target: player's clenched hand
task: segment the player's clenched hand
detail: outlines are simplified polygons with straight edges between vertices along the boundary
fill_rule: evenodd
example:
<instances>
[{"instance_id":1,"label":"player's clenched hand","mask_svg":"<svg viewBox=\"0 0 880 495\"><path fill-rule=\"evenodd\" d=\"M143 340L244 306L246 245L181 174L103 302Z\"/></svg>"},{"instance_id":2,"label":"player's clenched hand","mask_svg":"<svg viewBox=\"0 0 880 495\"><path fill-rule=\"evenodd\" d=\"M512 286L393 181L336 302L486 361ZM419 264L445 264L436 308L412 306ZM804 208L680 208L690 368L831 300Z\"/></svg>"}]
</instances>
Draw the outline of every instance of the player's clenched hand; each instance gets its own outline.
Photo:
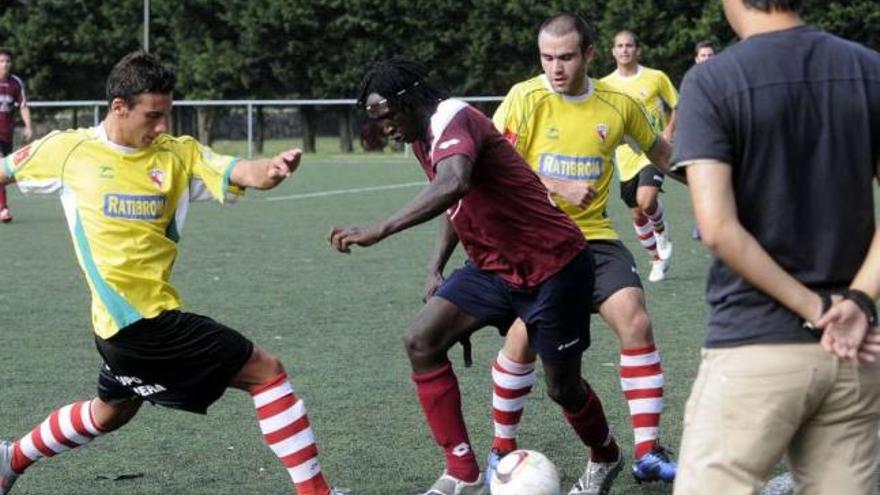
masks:
<instances>
[{"instance_id":1,"label":"player's clenched hand","mask_svg":"<svg viewBox=\"0 0 880 495\"><path fill-rule=\"evenodd\" d=\"M559 183L555 192L569 203L580 208L586 208L595 197L597 193L596 189L589 183L582 181L565 181Z\"/></svg>"},{"instance_id":2,"label":"player's clenched hand","mask_svg":"<svg viewBox=\"0 0 880 495\"><path fill-rule=\"evenodd\" d=\"M275 181L279 181L291 175L298 167L301 159L302 151L299 149L293 149L284 151L273 157L270 161L267 173L270 179Z\"/></svg>"},{"instance_id":3,"label":"player's clenched hand","mask_svg":"<svg viewBox=\"0 0 880 495\"><path fill-rule=\"evenodd\" d=\"M350 253L350 246L355 245L366 247L374 244L381 240L381 234L377 228L348 227L346 228L335 226L331 229L328 239L331 247L342 253Z\"/></svg>"},{"instance_id":4,"label":"player's clenched hand","mask_svg":"<svg viewBox=\"0 0 880 495\"><path fill-rule=\"evenodd\" d=\"M427 302L430 298L434 296L439 288L445 280L442 273L433 271L428 274L422 298L423 302Z\"/></svg>"}]
</instances>

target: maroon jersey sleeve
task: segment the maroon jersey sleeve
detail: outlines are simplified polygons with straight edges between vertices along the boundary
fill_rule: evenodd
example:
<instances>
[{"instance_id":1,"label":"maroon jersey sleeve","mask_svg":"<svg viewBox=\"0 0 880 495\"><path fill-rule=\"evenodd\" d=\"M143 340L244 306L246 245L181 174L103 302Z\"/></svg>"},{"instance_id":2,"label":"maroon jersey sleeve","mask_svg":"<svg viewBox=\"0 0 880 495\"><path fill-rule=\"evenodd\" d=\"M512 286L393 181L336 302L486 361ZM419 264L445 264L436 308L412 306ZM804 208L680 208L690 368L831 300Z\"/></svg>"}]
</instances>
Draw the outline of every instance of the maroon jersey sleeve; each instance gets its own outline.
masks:
<instances>
[{"instance_id":1,"label":"maroon jersey sleeve","mask_svg":"<svg viewBox=\"0 0 880 495\"><path fill-rule=\"evenodd\" d=\"M25 84L23 80L17 76L13 75L12 78L17 83L13 92L13 98L19 108L27 106L27 101L25 88Z\"/></svg>"}]
</instances>

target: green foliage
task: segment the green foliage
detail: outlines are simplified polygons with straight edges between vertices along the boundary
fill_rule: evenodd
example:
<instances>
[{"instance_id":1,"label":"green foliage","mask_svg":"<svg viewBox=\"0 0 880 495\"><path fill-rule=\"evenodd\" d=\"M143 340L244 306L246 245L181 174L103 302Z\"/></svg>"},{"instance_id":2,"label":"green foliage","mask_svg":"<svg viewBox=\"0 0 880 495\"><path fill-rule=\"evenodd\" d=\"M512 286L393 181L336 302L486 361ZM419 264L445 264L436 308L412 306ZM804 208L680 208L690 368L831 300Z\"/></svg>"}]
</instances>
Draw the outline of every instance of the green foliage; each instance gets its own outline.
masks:
<instances>
[{"instance_id":1,"label":"green foliage","mask_svg":"<svg viewBox=\"0 0 880 495\"><path fill-rule=\"evenodd\" d=\"M581 2L558 0L536 3L523 0L486 0L464 3L457 0L152 0L151 5L151 48L179 70L178 98L335 98L355 96L362 75L373 61L399 54L417 58L436 70L440 79L456 94L473 95L504 94L513 83L537 73L536 28L546 16L568 9L582 14L597 30L596 54L590 70L597 77L614 70L610 50L613 34L622 29L632 30L641 37L644 64L664 69L677 83L692 63L694 43L708 37L723 47L735 41L718 0L595 0L586 6ZM143 0L21 0L0 5L0 35L16 54L17 72L25 76L35 99L102 99L104 78L114 62L124 54L141 46ZM880 0L805 0L804 16L809 23L877 49L880 45Z\"/></svg>"}]
</instances>

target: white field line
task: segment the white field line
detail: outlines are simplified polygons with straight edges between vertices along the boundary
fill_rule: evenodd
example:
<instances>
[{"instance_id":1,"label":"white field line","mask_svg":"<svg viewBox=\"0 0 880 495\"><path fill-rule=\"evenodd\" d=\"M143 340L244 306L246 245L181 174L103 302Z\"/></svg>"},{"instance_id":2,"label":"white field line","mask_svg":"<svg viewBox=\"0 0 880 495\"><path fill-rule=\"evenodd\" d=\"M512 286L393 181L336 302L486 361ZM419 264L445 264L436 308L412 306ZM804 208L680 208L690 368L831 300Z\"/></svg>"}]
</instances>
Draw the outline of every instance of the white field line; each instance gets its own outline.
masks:
<instances>
[{"instance_id":1,"label":"white field line","mask_svg":"<svg viewBox=\"0 0 880 495\"><path fill-rule=\"evenodd\" d=\"M269 201L275 201L292 200L322 197L337 195L350 194L406 188L418 186L424 186L427 182L409 182L411 183L394 184L388 185L338 190L333 190L284 196L270 197L265 200Z\"/></svg>"}]
</instances>

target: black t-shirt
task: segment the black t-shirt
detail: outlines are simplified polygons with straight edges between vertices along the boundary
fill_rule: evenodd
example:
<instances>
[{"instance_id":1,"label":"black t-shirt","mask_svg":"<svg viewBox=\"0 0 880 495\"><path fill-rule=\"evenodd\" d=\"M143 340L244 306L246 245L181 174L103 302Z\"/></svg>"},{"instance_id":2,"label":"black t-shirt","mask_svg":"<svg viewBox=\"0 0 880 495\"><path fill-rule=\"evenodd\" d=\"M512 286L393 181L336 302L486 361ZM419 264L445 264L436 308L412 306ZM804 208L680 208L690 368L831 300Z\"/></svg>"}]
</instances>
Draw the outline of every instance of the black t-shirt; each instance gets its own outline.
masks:
<instances>
[{"instance_id":1,"label":"black t-shirt","mask_svg":"<svg viewBox=\"0 0 880 495\"><path fill-rule=\"evenodd\" d=\"M752 36L689 71L683 82L672 164L699 159L715 159L730 165L739 220L783 269L816 291L838 290L848 286L867 254L874 231L873 179L880 156L880 54L859 45L806 26ZM723 347L759 343L816 341L802 327L799 317L747 283L718 259L713 260L707 284L707 301L712 307L706 347Z\"/></svg>"}]
</instances>

